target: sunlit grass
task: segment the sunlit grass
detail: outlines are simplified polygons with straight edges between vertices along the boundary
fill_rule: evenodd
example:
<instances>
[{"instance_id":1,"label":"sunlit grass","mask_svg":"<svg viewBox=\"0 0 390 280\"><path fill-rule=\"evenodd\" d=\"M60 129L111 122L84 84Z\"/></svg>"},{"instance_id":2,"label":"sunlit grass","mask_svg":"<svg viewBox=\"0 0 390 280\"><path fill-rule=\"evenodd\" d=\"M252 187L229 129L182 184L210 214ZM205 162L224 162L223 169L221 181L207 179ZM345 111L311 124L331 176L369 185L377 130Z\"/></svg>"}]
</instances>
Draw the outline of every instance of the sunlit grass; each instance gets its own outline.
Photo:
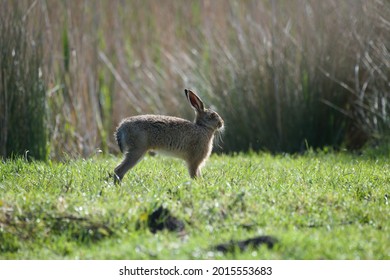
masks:
<instances>
[{"instance_id":1,"label":"sunlit grass","mask_svg":"<svg viewBox=\"0 0 390 280\"><path fill-rule=\"evenodd\" d=\"M261 154L226 156L213 156L204 169L203 176L200 180L190 180L185 167L181 161L169 158L147 157L126 175L120 186L114 185L109 174L121 159L112 157L96 157L86 160L70 160L65 163L28 163L21 159L2 162L0 168L0 257L7 259L234 259L390 259L390 250L388 213L389 209L388 198L390 182L390 166L386 157L361 156L327 153L318 154L310 153L304 156L272 156L268 154ZM138 221L161 205L170 210L173 215L185 222L185 233L162 231L152 234L146 227L137 227ZM240 252L223 254L212 249L215 245L232 240L241 240L260 235L272 235L280 241L272 250L264 246Z\"/></svg>"}]
</instances>

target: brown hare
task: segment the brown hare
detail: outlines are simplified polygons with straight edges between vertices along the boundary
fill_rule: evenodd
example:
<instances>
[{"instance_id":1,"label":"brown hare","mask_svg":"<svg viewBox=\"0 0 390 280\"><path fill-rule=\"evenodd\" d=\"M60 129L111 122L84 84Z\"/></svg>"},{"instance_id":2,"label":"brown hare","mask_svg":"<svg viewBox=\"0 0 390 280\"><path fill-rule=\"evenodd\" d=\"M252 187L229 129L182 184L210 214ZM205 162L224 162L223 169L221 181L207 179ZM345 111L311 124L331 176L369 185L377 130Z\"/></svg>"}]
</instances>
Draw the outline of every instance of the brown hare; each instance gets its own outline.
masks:
<instances>
[{"instance_id":1,"label":"brown hare","mask_svg":"<svg viewBox=\"0 0 390 280\"><path fill-rule=\"evenodd\" d=\"M137 164L148 151L160 151L165 154L177 157L185 160L188 166L188 170L191 178L199 177L201 168L210 155L212 150L214 134L218 131L223 129L224 121L216 112L210 109L205 109L202 101L193 91L185 89L185 93L189 102L196 112L196 117L194 122L172 116L152 115L140 115L127 118L121 121L116 131L115 136L120 149L125 155L125 159L114 169L114 181L117 183L122 180L126 172Z\"/></svg>"}]
</instances>

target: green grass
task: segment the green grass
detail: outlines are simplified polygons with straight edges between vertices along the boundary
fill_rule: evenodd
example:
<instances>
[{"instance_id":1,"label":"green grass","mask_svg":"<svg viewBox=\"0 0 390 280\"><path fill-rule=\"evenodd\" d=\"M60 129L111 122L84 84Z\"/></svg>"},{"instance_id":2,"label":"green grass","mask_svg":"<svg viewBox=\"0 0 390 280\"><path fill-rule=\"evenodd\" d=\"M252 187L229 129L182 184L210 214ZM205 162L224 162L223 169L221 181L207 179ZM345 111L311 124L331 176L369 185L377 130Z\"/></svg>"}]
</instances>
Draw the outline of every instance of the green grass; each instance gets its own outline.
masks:
<instances>
[{"instance_id":1,"label":"green grass","mask_svg":"<svg viewBox=\"0 0 390 280\"><path fill-rule=\"evenodd\" d=\"M389 222L390 167L388 156L338 154L321 152L307 154L303 156L256 154L225 156L212 156L203 171L203 177L198 180L190 180L184 165L181 161L170 158L147 157L126 175L120 186L116 186L106 177L121 159L97 155L87 160L71 159L63 163L26 162L22 159L8 160L0 164L0 259L390 259ZM169 209L173 215L185 222L185 234L163 231L153 234L145 227L136 225L161 204ZM256 249L250 248L246 251L223 254L210 249L219 243L250 238L259 235L272 235L279 239L279 244L270 250L263 246Z\"/></svg>"}]
</instances>

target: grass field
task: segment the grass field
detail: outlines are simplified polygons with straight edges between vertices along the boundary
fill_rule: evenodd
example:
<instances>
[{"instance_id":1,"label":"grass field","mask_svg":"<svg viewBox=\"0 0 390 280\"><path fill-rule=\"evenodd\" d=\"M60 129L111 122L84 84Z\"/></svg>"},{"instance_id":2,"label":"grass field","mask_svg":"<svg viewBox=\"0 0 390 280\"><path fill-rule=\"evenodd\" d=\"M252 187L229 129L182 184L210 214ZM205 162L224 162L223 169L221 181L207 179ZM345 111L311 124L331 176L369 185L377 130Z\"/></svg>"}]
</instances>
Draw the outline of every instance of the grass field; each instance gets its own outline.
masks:
<instances>
[{"instance_id":1,"label":"grass field","mask_svg":"<svg viewBox=\"0 0 390 280\"><path fill-rule=\"evenodd\" d=\"M181 161L170 158L147 157L126 175L120 186L115 186L107 176L121 159L97 154L88 160L70 159L61 163L26 162L22 159L8 160L0 163L0 259L390 259L389 218L390 171L389 154L381 155L370 154L356 155L329 152L309 153L303 156L258 154L213 155L204 169L202 179L190 180L185 167ZM160 206L168 209L172 215L184 222L184 231L176 232L165 230L153 234L147 227L148 215ZM220 243L251 238L261 235L271 235L280 241L272 249L262 246L222 253L212 248Z\"/></svg>"}]
</instances>

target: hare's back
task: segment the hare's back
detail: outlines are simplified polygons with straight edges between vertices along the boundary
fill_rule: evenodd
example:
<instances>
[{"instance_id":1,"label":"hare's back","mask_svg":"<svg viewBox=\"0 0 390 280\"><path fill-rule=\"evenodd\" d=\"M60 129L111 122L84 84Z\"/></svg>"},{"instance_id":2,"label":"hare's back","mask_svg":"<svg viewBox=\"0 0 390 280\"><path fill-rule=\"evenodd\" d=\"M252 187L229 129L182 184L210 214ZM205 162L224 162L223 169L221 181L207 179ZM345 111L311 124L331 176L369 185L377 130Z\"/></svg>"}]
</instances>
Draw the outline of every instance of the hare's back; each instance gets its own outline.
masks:
<instances>
[{"instance_id":1,"label":"hare's back","mask_svg":"<svg viewBox=\"0 0 390 280\"><path fill-rule=\"evenodd\" d=\"M173 129L180 128L178 129L193 128L193 123L187 120L180 118L171 116L157 115L139 115L138 116L134 116L124 119L121 124L119 128L124 127L137 130L142 130L165 129Z\"/></svg>"}]
</instances>

